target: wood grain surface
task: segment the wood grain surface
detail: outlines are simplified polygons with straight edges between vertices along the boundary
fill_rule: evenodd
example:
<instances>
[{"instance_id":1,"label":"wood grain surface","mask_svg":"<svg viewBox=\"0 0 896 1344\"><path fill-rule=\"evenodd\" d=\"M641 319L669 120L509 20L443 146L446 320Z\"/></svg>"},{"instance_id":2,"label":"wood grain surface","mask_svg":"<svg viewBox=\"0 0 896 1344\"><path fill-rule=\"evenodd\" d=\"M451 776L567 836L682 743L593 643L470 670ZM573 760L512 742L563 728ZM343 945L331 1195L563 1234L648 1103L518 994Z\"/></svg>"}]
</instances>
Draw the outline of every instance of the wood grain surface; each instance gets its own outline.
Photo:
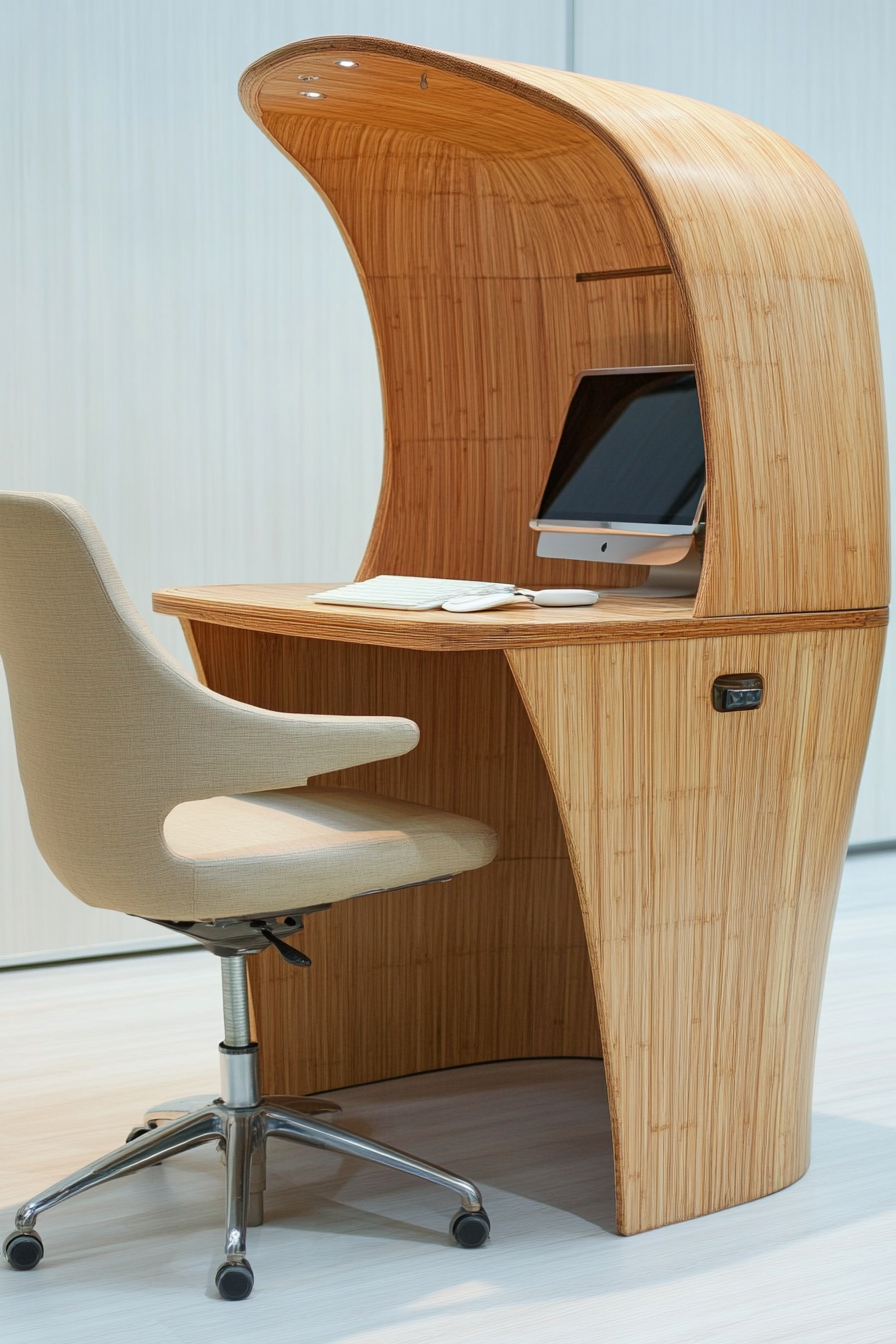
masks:
<instances>
[{"instance_id":1,"label":"wood grain surface","mask_svg":"<svg viewBox=\"0 0 896 1344\"><path fill-rule=\"evenodd\" d=\"M575 866L594 971L614 1134L619 1231L636 1232L760 1197L795 1181L808 1167L815 1039L828 940L882 661L883 630L839 630L684 641L515 650L507 653L549 763ZM715 676L735 672L761 673L765 680L765 702L756 712L720 714L712 710L709 690Z\"/></svg>"},{"instance_id":2,"label":"wood grain surface","mask_svg":"<svg viewBox=\"0 0 896 1344\"><path fill-rule=\"evenodd\" d=\"M285 710L408 714L422 725L422 745L411 756L346 773L340 781L482 817L503 836L497 863L446 888L375 896L311 918L303 938L317 978L297 976L268 957L252 966L266 1087L278 1091L324 1088L428 1068L524 1054L597 1054L594 975L613 1114L618 1230L631 1233L755 1198L797 1179L808 1163L808 1099L826 944L879 676L889 587L886 472L876 322L865 256L841 193L799 149L741 117L679 97L568 73L457 57L371 38L319 38L270 54L245 72L240 96L258 126L316 187L339 225L365 291L379 356L386 428L383 491L361 572L504 579L529 587L637 585L643 569L538 559L530 527L575 375L588 368L693 362L697 372L707 456L707 525L703 572L696 601L602 598L596 609L563 612L516 610L464 616L318 607L301 585L167 590L156 605L187 623L202 676L223 694ZM760 671L767 700L753 713L715 714L709 692L716 674ZM541 756L505 664L509 662L543 752Z\"/></svg>"},{"instance_id":3,"label":"wood grain surface","mask_svg":"<svg viewBox=\"0 0 896 1344\"><path fill-rule=\"evenodd\" d=\"M332 583L308 584L227 585L160 590L153 595L154 611L179 617L188 631L192 621L319 639L393 647L450 651L619 641L697 638L733 633L879 626L888 623L887 608L846 612L814 612L773 616L694 619L694 599L668 599L613 596L612 590L593 607L569 608L516 607L463 615L444 611L412 612L319 604L309 600L310 595L339 585Z\"/></svg>"},{"instance_id":4,"label":"wood grain surface","mask_svg":"<svg viewBox=\"0 0 896 1344\"><path fill-rule=\"evenodd\" d=\"M271 635L196 622L192 632L208 684L223 694L268 708L295 712L409 715L421 728L420 746L407 756L323 777L327 781L414 801L486 820L502 837L498 858L490 867L462 875L447 884L366 897L308 917L305 932L295 940L313 959L311 972L299 972L272 955L249 960L258 1025L264 1091L273 1094L300 1094L382 1078L487 1060L539 1056L599 1056L600 1046L592 979L573 874L549 776L505 659L499 651L461 652L457 656Z\"/></svg>"},{"instance_id":5,"label":"wood grain surface","mask_svg":"<svg viewBox=\"0 0 896 1344\"><path fill-rule=\"evenodd\" d=\"M876 317L864 251L842 195L814 162L783 138L734 114L686 98L571 73L449 55L377 39L326 37L283 48L249 67L240 92L249 114L317 187L340 224L365 288L380 357L386 421L386 464L378 518L362 572L510 573L527 586L582 582L593 567L537 559L528 529L574 375L584 368L692 361L696 364L707 448L708 498L706 558L696 611L702 616L879 607L888 603L888 499ZM576 274L667 266L675 273L577 285ZM620 569L600 577L602 586L638 582ZM357 69L338 70L335 54L356 59ZM300 96L310 88L327 95L317 102Z\"/></svg>"}]
</instances>

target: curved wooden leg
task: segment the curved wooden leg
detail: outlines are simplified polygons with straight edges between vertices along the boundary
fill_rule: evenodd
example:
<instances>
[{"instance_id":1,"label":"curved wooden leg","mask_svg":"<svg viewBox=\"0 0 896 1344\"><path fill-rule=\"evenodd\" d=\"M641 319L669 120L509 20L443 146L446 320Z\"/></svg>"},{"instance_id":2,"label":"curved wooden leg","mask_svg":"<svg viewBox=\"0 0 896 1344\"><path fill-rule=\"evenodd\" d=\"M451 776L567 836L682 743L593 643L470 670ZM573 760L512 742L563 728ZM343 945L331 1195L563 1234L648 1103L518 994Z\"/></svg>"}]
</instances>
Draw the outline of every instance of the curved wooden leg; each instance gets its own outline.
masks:
<instances>
[{"instance_id":1,"label":"curved wooden leg","mask_svg":"<svg viewBox=\"0 0 896 1344\"><path fill-rule=\"evenodd\" d=\"M510 662L549 764L575 868L594 972L613 1124L619 1232L628 1234L707 1213L770 1193L800 1178L809 1163L811 1089L818 1015L828 940L882 659L884 630L847 630L507 651ZM716 675L757 671L765 677L765 704L756 711L722 714L711 709L710 688Z\"/></svg>"}]
</instances>

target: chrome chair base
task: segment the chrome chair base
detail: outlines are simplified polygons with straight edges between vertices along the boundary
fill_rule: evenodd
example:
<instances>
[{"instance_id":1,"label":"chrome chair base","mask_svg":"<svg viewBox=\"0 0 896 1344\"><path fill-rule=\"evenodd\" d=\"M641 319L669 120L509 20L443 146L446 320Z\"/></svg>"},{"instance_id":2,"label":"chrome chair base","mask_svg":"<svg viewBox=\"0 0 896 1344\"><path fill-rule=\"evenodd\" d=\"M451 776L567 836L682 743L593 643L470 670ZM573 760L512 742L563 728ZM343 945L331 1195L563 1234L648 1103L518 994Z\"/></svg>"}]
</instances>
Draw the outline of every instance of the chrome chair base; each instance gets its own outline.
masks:
<instances>
[{"instance_id":1,"label":"chrome chair base","mask_svg":"<svg viewBox=\"0 0 896 1344\"><path fill-rule=\"evenodd\" d=\"M151 1107L144 1113L142 1125L131 1130L126 1142L132 1142L143 1134L197 1110L221 1103L221 1098L211 1094L170 1099ZM262 1226L264 1219L264 1193L266 1186L266 1144L254 1150L252 1160L248 1220L248 1227ZM274 1096L265 1099L266 1103L309 1115L339 1115L343 1109L334 1102L314 1097ZM226 1164L226 1149L223 1143L219 1143L222 1164Z\"/></svg>"},{"instance_id":2,"label":"chrome chair base","mask_svg":"<svg viewBox=\"0 0 896 1344\"><path fill-rule=\"evenodd\" d=\"M219 1102L220 1098L211 1093L167 1100L148 1109L143 1116L143 1127L147 1129L154 1128L192 1112ZM337 1103L317 1097L303 1097L275 1096L266 1099L269 1104L280 1105L309 1115L322 1114L341 1115L342 1109ZM137 1133L132 1131L133 1137L137 1137Z\"/></svg>"},{"instance_id":3,"label":"chrome chair base","mask_svg":"<svg viewBox=\"0 0 896 1344\"><path fill-rule=\"evenodd\" d=\"M250 1295L255 1279L246 1255L247 1228L263 1222L267 1140L274 1137L366 1160L442 1186L457 1195L461 1206L450 1222L450 1233L458 1245L473 1250L487 1241L491 1227L477 1187L457 1175L314 1117L341 1113L338 1104L318 1098L259 1097L258 1046L250 1040L245 955L237 954L221 959L226 1040L219 1046L222 1076L222 1096L180 1098L150 1109L125 1143L106 1156L59 1181L23 1205L16 1214L15 1229L3 1244L3 1254L13 1269L34 1269L43 1257L43 1244L35 1226L38 1217L62 1202L93 1187L150 1166L206 1142L217 1142L225 1165L225 1258L217 1269L216 1284L222 1297L234 1301Z\"/></svg>"},{"instance_id":4,"label":"chrome chair base","mask_svg":"<svg viewBox=\"0 0 896 1344\"><path fill-rule=\"evenodd\" d=\"M59 1181L23 1205L16 1215L15 1230L4 1244L4 1254L13 1268L33 1269L43 1257L43 1245L35 1227L38 1217L58 1204L93 1187L160 1162L176 1154L210 1141L221 1144L225 1161L225 1218L224 1259L215 1278L220 1294L233 1300L248 1296L255 1280L246 1257L247 1228L261 1222L266 1144L269 1138L275 1137L374 1162L444 1187L458 1196L461 1206L449 1226L457 1245L473 1250L488 1239L489 1225L477 1187L452 1173L368 1139L346 1132L309 1114L306 1104L318 1109L317 1098L270 1098L250 1107L234 1107L217 1099L179 1117L165 1120L106 1156Z\"/></svg>"},{"instance_id":5,"label":"chrome chair base","mask_svg":"<svg viewBox=\"0 0 896 1344\"><path fill-rule=\"evenodd\" d=\"M150 1130L187 1115L191 1110L202 1110L220 1103L220 1097L209 1093L196 1097L174 1097L169 1101L160 1102L144 1111L144 1120L127 1134L129 1144ZM254 1150L249 1195L249 1227L261 1227L265 1221L266 1145ZM275 1106L285 1106L287 1110L297 1110L306 1116L341 1116L344 1108L321 1097L267 1097L265 1102ZM223 1144L219 1144L220 1160L226 1165L227 1153Z\"/></svg>"}]
</instances>

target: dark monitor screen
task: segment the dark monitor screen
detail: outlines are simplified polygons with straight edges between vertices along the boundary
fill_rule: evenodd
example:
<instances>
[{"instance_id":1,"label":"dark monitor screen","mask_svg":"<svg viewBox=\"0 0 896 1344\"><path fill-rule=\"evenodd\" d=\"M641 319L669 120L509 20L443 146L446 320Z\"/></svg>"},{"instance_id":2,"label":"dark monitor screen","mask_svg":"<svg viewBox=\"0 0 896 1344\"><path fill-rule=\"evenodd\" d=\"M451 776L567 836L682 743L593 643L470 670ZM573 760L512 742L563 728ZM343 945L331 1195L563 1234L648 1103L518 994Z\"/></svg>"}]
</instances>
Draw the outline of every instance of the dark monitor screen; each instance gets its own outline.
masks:
<instances>
[{"instance_id":1,"label":"dark monitor screen","mask_svg":"<svg viewBox=\"0 0 896 1344\"><path fill-rule=\"evenodd\" d=\"M544 521L694 525L705 483L704 443L696 383L693 371L649 370L583 373L573 395L537 517Z\"/></svg>"}]
</instances>

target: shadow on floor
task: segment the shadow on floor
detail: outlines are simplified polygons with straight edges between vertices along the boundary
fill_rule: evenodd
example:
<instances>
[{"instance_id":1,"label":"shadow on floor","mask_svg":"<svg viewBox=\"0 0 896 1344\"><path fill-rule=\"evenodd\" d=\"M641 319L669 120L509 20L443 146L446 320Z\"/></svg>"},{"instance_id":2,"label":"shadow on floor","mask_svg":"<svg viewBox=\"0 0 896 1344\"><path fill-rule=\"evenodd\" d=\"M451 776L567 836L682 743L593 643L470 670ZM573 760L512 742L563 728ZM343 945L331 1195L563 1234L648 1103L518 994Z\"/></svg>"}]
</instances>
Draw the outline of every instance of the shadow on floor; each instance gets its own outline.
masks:
<instances>
[{"instance_id":1,"label":"shadow on floor","mask_svg":"<svg viewBox=\"0 0 896 1344\"><path fill-rule=\"evenodd\" d=\"M594 1061L538 1060L478 1066L380 1083L332 1094L344 1108L344 1125L457 1171L484 1186L493 1222L492 1250L478 1264L496 1282L518 1282L529 1261L534 1275L543 1254L552 1257L553 1272L537 1286L540 1298L569 1294L588 1265L588 1292L599 1295L718 1270L874 1216L896 1206L896 1129L822 1114L815 1117L813 1163L808 1175L789 1189L751 1204L632 1238L615 1237L610 1127L602 1067ZM447 1221L452 1211L444 1191L364 1163L281 1142L271 1147L264 1233L289 1253L315 1242L312 1260L333 1258L323 1247L361 1239L387 1256L389 1243L404 1243L399 1256L447 1247ZM40 1224L48 1246L47 1263L103 1280L106 1251L121 1261L118 1284L125 1285L127 1251L137 1260L172 1230L211 1248L220 1238L222 1169L213 1148L208 1147L88 1194L46 1216Z\"/></svg>"}]
</instances>

